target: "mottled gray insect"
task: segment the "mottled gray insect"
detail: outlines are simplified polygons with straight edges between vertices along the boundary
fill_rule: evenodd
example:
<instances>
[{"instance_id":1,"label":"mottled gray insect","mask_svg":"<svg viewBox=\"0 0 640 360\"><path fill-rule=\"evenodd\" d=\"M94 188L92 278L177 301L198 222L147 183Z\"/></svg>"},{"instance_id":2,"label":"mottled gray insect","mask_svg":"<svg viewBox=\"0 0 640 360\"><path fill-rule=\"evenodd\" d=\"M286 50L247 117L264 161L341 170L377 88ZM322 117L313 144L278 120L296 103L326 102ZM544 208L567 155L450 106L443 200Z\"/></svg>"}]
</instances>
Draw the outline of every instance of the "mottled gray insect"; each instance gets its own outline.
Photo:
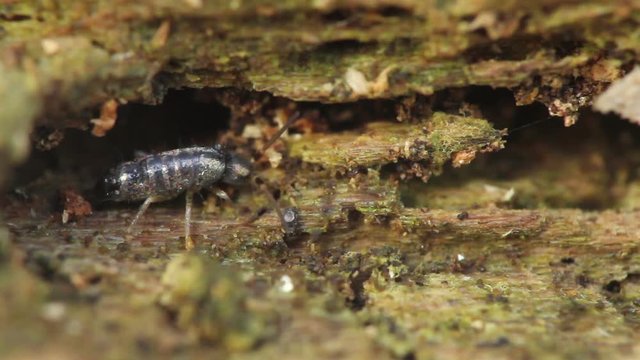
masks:
<instances>
[{"instance_id":1,"label":"mottled gray insect","mask_svg":"<svg viewBox=\"0 0 640 360\"><path fill-rule=\"evenodd\" d=\"M283 210L281 219L285 236L290 237L294 237L300 234L301 228L301 221L299 209L295 207L288 207Z\"/></svg>"},{"instance_id":2,"label":"mottled gray insect","mask_svg":"<svg viewBox=\"0 0 640 360\"><path fill-rule=\"evenodd\" d=\"M156 154L143 156L131 161L122 163L109 171L108 175L101 181L106 200L115 201L144 201L126 231L130 232L135 224L153 202L160 202L174 198L184 192L186 193L185 225L185 245L187 249L193 248L194 244L190 236L190 226L193 194L203 189L214 189L217 196L229 201L228 195L220 189L214 188L217 183L240 185L248 182L252 177L251 162L225 150L220 144L212 147L192 147L172 150ZM259 187L274 205L286 235L298 227L298 211L289 213L287 222L271 193L263 188ZM263 152L274 143L299 116L299 112L293 112L283 127L263 146Z\"/></svg>"},{"instance_id":3,"label":"mottled gray insect","mask_svg":"<svg viewBox=\"0 0 640 360\"><path fill-rule=\"evenodd\" d=\"M123 163L112 169L104 179L102 183L107 200L116 201L137 201L144 200L138 212L131 222L127 230L129 232L151 203L172 199L184 192L186 193L185 226L185 244L187 248L192 248L194 244L190 236L190 225L193 194L203 189L213 188L218 183L238 185L248 182L252 172L251 165L249 161L229 152L222 147L218 145L213 147L193 147L178 149L141 157L135 160ZM216 188L216 195L224 199L230 199L225 192Z\"/></svg>"}]
</instances>

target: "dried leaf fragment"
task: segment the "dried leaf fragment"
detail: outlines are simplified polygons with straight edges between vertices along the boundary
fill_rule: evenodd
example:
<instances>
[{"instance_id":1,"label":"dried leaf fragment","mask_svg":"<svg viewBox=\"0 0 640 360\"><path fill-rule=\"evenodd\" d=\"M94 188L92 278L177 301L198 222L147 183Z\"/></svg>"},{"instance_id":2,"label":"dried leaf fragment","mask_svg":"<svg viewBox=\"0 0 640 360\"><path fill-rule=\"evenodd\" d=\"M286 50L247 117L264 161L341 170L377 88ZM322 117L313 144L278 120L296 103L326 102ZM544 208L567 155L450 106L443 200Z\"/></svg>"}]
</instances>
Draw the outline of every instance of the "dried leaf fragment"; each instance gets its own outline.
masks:
<instances>
[{"instance_id":1,"label":"dried leaf fragment","mask_svg":"<svg viewBox=\"0 0 640 360\"><path fill-rule=\"evenodd\" d=\"M97 119L92 119L90 122L95 125L92 130L92 134L97 137L101 137L105 136L108 131L112 129L115 125L117 117L117 113L118 103L115 99L111 99L104 103L101 109L100 117Z\"/></svg>"},{"instance_id":2,"label":"dried leaf fragment","mask_svg":"<svg viewBox=\"0 0 640 360\"><path fill-rule=\"evenodd\" d=\"M164 20L158 28L154 34L151 40L151 48L158 49L163 47L166 45L169 35L170 35L171 25L169 20Z\"/></svg>"},{"instance_id":3,"label":"dried leaf fragment","mask_svg":"<svg viewBox=\"0 0 640 360\"><path fill-rule=\"evenodd\" d=\"M61 47L60 43L57 41L53 39L44 39L41 41L41 45L45 54L50 55L52 55L60 51Z\"/></svg>"},{"instance_id":4,"label":"dried leaf fragment","mask_svg":"<svg viewBox=\"0 0 640 360\"><path fill-rule=\"evenodd\" d=\"M60 196L62 203L63 207L62 218L62 223L65 224L71 220L79 219L80 218L92 214L92 208L91 204L75 191L71 189L65 189L61 191Z\"/></svg>"},{"instance_id":5,"label":"dried leaf fragment","mask_svg":"<svg viewBox=\"0 0 640 360\"><path fill-rule=\"evenodd\" d=\"M460 167L467 164L471 163L471 161L475 159L477 153L477 149L470 149L468 150L464 150L457 152L452 155L452 166L455 167Z\"/></svg>"},{"instance_id":6,"label":"dried leaf fragment","mask_svg":"<svg viewBox=\"0 0 640 360\"><path fill-rule=\"evenodd\" d=\"M395 69L395 65L390 65L380 72L374 81L368 81L362 72L352 67L348 68L344 76L344 79L346 83L351 89L356 96L379 96L388 90L389 86L388 78L391 71Z\"/></svg>"},{"instance_id":7,"label":"dried leaf fragment","mask_svg":"<svg viewBox=\"0 0 640 360\"><path fill-rule=\"evenodd\" d=\"M492 11L483 11L478 14L468 26L468 31L476 31L482 29L484 29L489 37L493 40L510 37L517 31L520 26L523 15L521 14L509 14L509 16Z\"/></svg>"}]
</instances>

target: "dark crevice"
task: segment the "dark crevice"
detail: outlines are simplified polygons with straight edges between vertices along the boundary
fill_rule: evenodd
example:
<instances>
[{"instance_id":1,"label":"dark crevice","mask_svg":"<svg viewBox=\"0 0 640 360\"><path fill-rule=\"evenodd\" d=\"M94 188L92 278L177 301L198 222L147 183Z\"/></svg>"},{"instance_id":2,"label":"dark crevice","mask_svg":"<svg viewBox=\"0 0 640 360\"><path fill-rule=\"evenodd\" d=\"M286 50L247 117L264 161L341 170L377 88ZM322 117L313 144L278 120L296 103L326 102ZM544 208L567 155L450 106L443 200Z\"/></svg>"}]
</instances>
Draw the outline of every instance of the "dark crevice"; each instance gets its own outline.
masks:
<instances>
[{"instance_id":1,"label":"dark crevice","mask_svg":"<svg viewBox=\"0 0 640 360\"><path fill-rule=\"evenodd\" d=\"M311 51L301 54L301 56L307 55L311 58L320 57L340 55L341 56L346 56L350 54L356 54L370 51L377 48L378 44L377 42L365 42L349 39L345 39L343 40L339 40L324 42L311 50ZM301 58L302 61L305 58Z\"/></svg>"},{"instance_id":2,"label":"dark crevice","mask_svg":"<svg viewBox=\"0 0 640 360\"><path fill-rule=\"evenodd\" d=\"M640 172L631 171L621 180L620 174L627 174L626 169L636 169L640 164L637 154L640 147L640 127L612 116L604 116L588 110L581 111L577 124L566 128L561 118L550 116L546 106L537 102L522 106L516 106L513 91L506 89L493 89L481 86L475 86L464 89L440 91L434 95L433 110L486 118L498 129L508 129L506 147L498 152L479 156L469 165L454 169L447 166L442 176L431 178L426 186L433 191L443 188L461 187L478 179L496 184L514 181L524 181L535 187L547 182L565 194L574 194L576 190L581 190L580 196L561 196L545 189L537 192L523 193L517 187L515 202L506 205L517 208L534 208L541 205L552 208L573 207L589 210L616 208L624 198L620 192L620 180L629 183L640 178ZM572 169L573 178L585 185L570 181L568 176L563 176L568 169ZM429 206L415 201L408 204L415 207Z\"/></svg>"},{"instance_id":3,"label":"dark crevice","mask_svg":"<svg viewBox=\"0 0 640 360\"><path fill-rule=\"evenodd\" d=\"M489 60L522 61L529 58L541 49L552 49L554 57L558 59L575 54L585 45L585 41L579 37L568 34L560 34L547 38L543 38L537 35L532 34L530 35L524 35L514 36L507 39L488 40L484 43L479 44L469 48L462 53L462 55L468 63L474 63Z\"/></svg>"},{"instance_id":4,"label":"dark crevice","mask_svg":"<svg viewBox=\"0 0 640 360\"><path fill-rule=\"evenodd\" d=\"M640 273L628 273L624 281L629 283L640 284Z\"/></svg>"},{"instance_id":5,"label":"dark crevice","mask_svg":"<svg viewBox=\"0 0 640 360\"><path fill-rule=\"evenodd\" d=\"M610 293L617 294L621 292L622 288L622 284L621 282L616 280L612 280L603 286L603 290L604 290Z\"/></svg>"},{"instance_id":6,"label":"dark crevice","mask_svg":"<svg viewBox=\"0 0 640 360\"><path fill-rule=\"evenodd\" d=\"M213 145L221 132L229 127L229 110L217 103L202 103L194 101L194 91L169 92L162 104L156 106L133 104L121 106L118 110L118 116L115 126L102 138L94 137L90 132L71 129L66 130L63 138L56 147L51 146L45 151L34 149L30 160L17 169L14 184L23 184L32 180L45 170L52 170L62 172L81 172L83 176L92 173L96 176L102 171L122 161L133 159L136 152L150 153L174 148L201 145ZM44 129L39 134L50 134L52 130ZM83 149L82 153L76 150Z\"/></svg>"},{"instance_id":7,"label":"dark crevice","mask_svg":"<svg viewBox=\"0 0 640 360\"><path fill-rule=\"evenodd\" d=\"M368 298L364 289L364 283L370 278L372 271L371 269L359 269L351 274L349 286L350 286L353 296L347 300L347 306L354 311L358 311L363 309L366 305L367 299Z\"/></svg>"},{"instance_id":8,"label":"dark crevice","mask_svg":"<svg viewBox=\"0 0 640 360\"><path fill-rule=\"evenodd\" d=\"M347 221L348 219L349 226L354 228L359 226L363 223L364 219L364 215L360 212L354 209L350 209L349 211L348 209Z\"/></svg>"},{"instance_id":9,"label":"dark crevice","mask_svg":"<svg viewBox=\"0 0 640 360\"><path fill-rule=\"evenodd\" d=\"M388 5L384 6L377 10L377 13L385 17L410 17L414 15L412 10L404 7Z\"/></svg>"},{"instance_id":10,"label":"dark crevice","mask_svg":"<svg viewBox=\"0 0 640 360\"><path fill-rule=\"evenodd\" d=\"M14 14L0 13L0 20L18 22L23 21L27 21L32 19L32 16L24 14Z\"/></svg>"},{"instance_id":11,"label":"dark crevice","mask_svg":"<svg viewBox=\"0 0 640 360\"><path fill-rule=\"evenodd\" d=\"M225 88L196 90L190 89L169 92L162 104L154 105L129 104L120 106L115 127L102 138L98 138L85 131L70 129L62 134L50 129L41 128L34 132L34 140L41 149L34 149L30 160L19 168L13 182L13 188L30 183L47 172L69 174L81 190L89 189L109 168L120 162L133 159L135 150L150 153L171 149L197 145L204 146L222 142L235 150L247 144L235 145L246 124L259 123L274 127L279 125L272 121L275 109L287 106L291 109L297 109L308 120L307 124L293 124L290 133L303 133L311 127L312 132L332 132L359 131L370 121L395 121L403 99L362 100L344 104L322 104L314 102L295 102L266 93ZM604 117L586 111L575 126L566 129L559 118L549 117L547 108L539 103L523 106L516 106L513 92L508 89L474 86L440 91L430 97L416 97L403 121L419 121L429 116L430 111L440 111L460 115L486 118L498 129L509 128L506 148L498 152L477 157L471 164L454 170L447 166L443 175L431 178L426 186L435 191L441 186L461 186L478 178L504 182L526 177L533 182L543 181L535 171L549 165L559 156L585 162L584 173L608 175L607 188L595 196L586 196L569 204L555 198L545 199L545 206L552 207L572 206L587 209L601 209L615 207L618 200L613 189L621 169L639 167L640 161L634 154L640 146L640 128L611 116ZM595 154L604 159L605 169L589 168L587 159ZM383 167L383 174L397 172L397 167L404 165L402 161ZM640 172L628 172L627 182L638 180ZM406 206L422 206L420 202L416 202L403 196ZM527 203L513 203L512 207L521 208L532 207ZM357 224L361 220L351 213L351 223ZM261 155L254 151L248 154L256 159ZM356 169L349 176L355 175L360 169ZM92 117L98 115L97 108Z\"/></svg>"},{"instance_id":12,"label":"dark crevice","mask_svg":"<svg viewBox=\"0 0 640 360\"><path fill-rule=\"evenodd\" d=\"M328 23L350 23L374 14L380 16L387 18L409 18L413 16L413 11L410 9L398 6L389 5L383 6L377 8L365 9L357 7L347 8L338 8L326 13L321 16L323 20Z\"/></svg>"}]
</instances>

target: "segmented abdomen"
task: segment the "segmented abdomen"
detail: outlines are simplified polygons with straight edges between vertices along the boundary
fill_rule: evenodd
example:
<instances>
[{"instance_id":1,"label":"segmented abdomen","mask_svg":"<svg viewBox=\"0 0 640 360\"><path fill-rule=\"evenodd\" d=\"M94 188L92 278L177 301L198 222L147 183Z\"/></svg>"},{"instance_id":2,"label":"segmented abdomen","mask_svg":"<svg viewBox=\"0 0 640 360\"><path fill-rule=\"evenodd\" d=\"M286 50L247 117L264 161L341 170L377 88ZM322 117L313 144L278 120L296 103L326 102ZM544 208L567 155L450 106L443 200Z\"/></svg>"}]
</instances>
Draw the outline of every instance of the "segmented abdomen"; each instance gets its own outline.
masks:
<instances>
[{"instance_id":1,"label":"segmented abdomen","mask_svg":"<svg viewBox=\"0 0 640 360\"><path fill-rule=\"evenodd\" d=\"M117 170L120 180L121 199L132 201L145 199L151 196L166 198L172 198L186 190L198 190L210 186L219 181L224 173L226 158L223 152L219 148L199 147L193 147L174 150L147 156L137 160L121 164Z\"/></svg>"}]
</instances>

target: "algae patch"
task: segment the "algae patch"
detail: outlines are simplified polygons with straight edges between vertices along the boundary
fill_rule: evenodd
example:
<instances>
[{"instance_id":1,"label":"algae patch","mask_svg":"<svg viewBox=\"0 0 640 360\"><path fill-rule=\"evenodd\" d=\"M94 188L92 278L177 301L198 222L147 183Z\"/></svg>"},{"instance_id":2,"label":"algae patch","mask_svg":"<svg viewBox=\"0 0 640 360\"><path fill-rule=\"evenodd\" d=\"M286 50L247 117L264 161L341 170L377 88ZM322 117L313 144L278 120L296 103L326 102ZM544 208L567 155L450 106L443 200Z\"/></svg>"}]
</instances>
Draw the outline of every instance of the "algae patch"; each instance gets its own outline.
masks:
<instances>
[{"instance_id":1,"label":"algae patch","mask_svg":"<svg viewBox=\"0 0 640 360\"><path fill-rule=\"evenodd\" d=\"M494 151L503 148L502 132L493 128L486 120L439 113L434 113L432 117L423 122L411 124L386 122L370 123L360 132L342 132L338 134L322 134L306 136L291 143L290 156L299 157L305 162L317 164L330 168L354 169L360 167L380 167L386 164L405 161L409 164L403 173L405 176L410 174L425 180L432 174L441 172L442 166L450 159L458 166L470 162L478 152Z\"/></svg>"},{"instance_id":2,"label":"algae patch","mask_svg":"<svg viewBox=\"0 0 640 360\"><path fill-rule=\"evenodd\" d=\"M162 283L164 290L159 299L160 304L173 314L177 327L186 331L193 337L202 341L218 344L231 351L246 350L256 345L258 341L264 339L269 333L266 320L256 313L247 309L247 294L238 275L225 267L206 257L190 254L182 254L173 259L168 265L162 277Z\"/></svg>"}]
</instances>

